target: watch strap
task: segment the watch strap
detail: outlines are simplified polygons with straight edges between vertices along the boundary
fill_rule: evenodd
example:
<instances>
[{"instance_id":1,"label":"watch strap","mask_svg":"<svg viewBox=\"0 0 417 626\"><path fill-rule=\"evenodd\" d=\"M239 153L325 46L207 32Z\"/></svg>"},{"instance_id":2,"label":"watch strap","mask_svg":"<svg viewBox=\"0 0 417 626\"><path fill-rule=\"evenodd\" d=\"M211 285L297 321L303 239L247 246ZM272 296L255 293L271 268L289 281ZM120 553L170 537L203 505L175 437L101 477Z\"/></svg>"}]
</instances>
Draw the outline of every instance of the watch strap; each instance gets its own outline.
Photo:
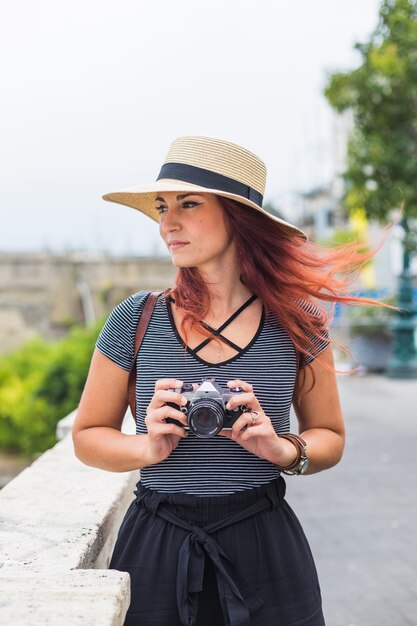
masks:
<instances>
[{"instance_id":1,"label":"watch strap","mask_svg":"<svg viewBox=\"0 0 417 626\"><path fill-rule=\"evenodd\" d=\"M284 467L277 465L278 469L283 473L289 475L297 475L301 474L303 469L308 461L308 458L306 450L307 446L306 442L298 435L291 433L287 433L283 434L279 434L279 437L285 438L292 442L297 450L297 456L295 460L289 465Z\"/></svg>"}]
</instances>

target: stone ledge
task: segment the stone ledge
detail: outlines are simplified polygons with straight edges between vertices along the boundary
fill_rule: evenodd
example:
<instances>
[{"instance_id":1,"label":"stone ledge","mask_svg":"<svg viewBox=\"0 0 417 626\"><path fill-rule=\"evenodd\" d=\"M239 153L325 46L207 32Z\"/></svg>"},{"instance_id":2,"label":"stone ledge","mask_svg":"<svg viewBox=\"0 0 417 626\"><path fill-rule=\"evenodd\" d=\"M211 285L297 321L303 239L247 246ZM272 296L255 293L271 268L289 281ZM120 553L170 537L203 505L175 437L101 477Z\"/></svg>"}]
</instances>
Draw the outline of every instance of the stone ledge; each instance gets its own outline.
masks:
<instances>
[{"instance_id":1,"label":"stone ledge","mask_svg":"<svg viewBox=\"0 0 417 626\"><path fill-rule=\"evenodd\" d=\"M0 569L0 583L1 589L0 612L1 622L29 626L96 626L120 626L123 622L130 600L130 591L129 574L112 570L75 570L55 576L39 575L28 575L21 571L19 567L12 566Z\"/></svg>"},{"instance_id":2,"label":"stone ledge","mask_svg":"<svg viewBox=\"0 0 417 626\"><path fill-rule=\"evenodd\" d=\"M139 471L121 473L109 472L84 465L75 457L70 429L75 412L65 419L60 431L65 437L0 490L0 586L2 590L0 602L0 622L4 624L9 616L16 626L52 624L56 626L99 624L103 626L121 626L130 600L128 574L106 569L123 516L134 498L133 491L139 476ZM134 423L128 411L122 431L132 434Z\"/></svg>"},{"instance_id":3,"label":"stone ledge","mask_svg":"<svg viewBox=\"0 0 417 626\"><path fill-rule=\"evenodd\" d=\"M10 558L41 569L55 567L63 569L95 567L101 551L107 539L133 499L133 488L138 479L138 472L113 473L85 466L74 455L71 435L67 437L45 453L3 488L0 494L1 517L0 522L0 564Z\"/></svg>"},{"instance_id":4,"label":"stone ledge","mask_svg":"<svg viewBox=\"0 0 417 626\"><path fill-rule=\"evenodd\" d=\"M56 435L58 440L61 440L71 433L72 426L76 416L77 410L75 410L69 414L58 422L56 429Z\"/></svg>"}]
</instances>

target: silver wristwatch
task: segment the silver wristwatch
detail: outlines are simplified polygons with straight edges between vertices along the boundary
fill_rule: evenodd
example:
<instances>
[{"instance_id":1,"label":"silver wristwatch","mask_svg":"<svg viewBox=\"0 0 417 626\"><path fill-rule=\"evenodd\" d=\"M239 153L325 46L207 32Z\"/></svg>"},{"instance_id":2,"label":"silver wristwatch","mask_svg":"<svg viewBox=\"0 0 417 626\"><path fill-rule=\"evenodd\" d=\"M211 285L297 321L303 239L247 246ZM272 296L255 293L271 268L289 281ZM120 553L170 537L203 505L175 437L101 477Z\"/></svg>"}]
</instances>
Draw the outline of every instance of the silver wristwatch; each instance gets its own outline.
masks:
<instances>
[{"instance_id":1,"label":"silver wristwatch","mask_svg":"<svg viewBox=\"0 0 417 626\"><path fill-rule=\"evenodd\" d=\"M307 446L301 439L300 443L302 450L301 456L298 465L294 468L290 470L281 470L284 474L291 475L302 475L306 473L309 463L309 458L307 454Z\"/></svg>"}]
</instances>

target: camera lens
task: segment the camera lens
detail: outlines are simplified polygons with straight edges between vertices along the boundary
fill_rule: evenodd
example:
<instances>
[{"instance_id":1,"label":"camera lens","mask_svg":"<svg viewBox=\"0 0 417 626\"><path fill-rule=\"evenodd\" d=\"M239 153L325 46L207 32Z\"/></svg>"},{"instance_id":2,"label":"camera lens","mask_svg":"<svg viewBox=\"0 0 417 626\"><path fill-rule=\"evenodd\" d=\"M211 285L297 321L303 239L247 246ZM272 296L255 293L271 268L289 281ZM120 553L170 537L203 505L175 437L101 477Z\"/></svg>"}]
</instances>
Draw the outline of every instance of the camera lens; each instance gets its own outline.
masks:
<instances>
[{"instance_id":1,"label":"camera lens","mask_svg":"<svg viewBox=\"0 0 417 626\"><path fill-rule=\"evenodd\" d=\"M198 399L193 405L190 410L188 418L188 423L191 431L195 433L197 437L205 438L209 438L214 436L222 429L224 421L224 411L217 401L208 398L206 399Z\"/></svg>"}]
</instances>

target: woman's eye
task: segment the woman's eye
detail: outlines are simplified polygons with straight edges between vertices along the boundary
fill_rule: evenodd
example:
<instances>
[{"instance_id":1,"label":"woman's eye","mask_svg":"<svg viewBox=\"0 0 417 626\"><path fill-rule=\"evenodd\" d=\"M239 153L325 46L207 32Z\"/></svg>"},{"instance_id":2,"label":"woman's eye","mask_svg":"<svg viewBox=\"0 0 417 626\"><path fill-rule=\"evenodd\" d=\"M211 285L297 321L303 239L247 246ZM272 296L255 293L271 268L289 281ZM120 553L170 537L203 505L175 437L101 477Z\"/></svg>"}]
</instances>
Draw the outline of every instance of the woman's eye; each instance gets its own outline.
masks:
<instances>
[{"instance_id":1,"label":"woman's eye","mask_svg":"<svg viewBox=\"0 0 417 626\"><path fill-rule=\"evenodd\" d=\"M194 206L198 206L200 203L193 201L186 201L182 203L181 208L193 208ZM167 212L168 208L166 206L162 205L154 207L156 210L160 215Z\"/></svg>"}]
</instances>

